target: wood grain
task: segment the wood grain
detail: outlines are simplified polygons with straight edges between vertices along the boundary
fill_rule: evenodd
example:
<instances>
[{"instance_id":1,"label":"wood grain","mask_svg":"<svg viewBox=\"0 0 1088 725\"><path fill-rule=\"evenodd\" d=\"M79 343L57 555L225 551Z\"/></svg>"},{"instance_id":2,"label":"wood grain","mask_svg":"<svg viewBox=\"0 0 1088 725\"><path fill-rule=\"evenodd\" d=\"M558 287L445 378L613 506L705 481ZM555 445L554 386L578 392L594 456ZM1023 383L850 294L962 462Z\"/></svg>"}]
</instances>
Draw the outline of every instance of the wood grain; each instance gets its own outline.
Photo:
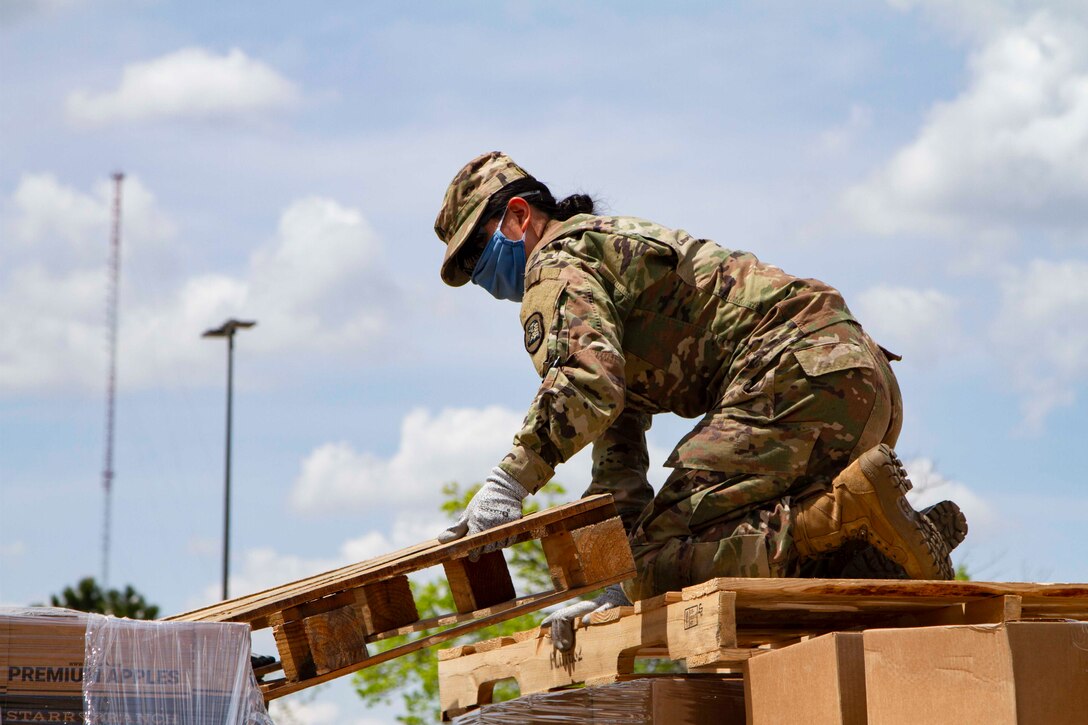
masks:
<instances>
[{"instance_id":1,"label":"wood grain","mask_svg":"<svg viewBox=\"0 0 1088 725\"><path fill-rule=\"evenodd\" d=\"M522 696L578 684L603 684L633 673L635 653L643 649L655 649L657 654L677 659L693 659L702 665L747 659L749 651L736 649L733 613L734 594L715 590L693 599L669 602L663 597L657 598L654 605L620 618L604 626L577 626L575 648L569 653L555 652L547 631L525 638L505 637L475 644L471 653L463 649L454 655L444 654L439 658L440 708L447 713L485 703L496 682L510 678L517 680Z\"/></svg>"},{"instance_id":2,"label":"wood grain","mask_svg":"<svg viewBox=\"0 0 1088 725\"><path fill-rule=\"evenodd\" d=\"M445 544L432 540L380 557L344 567L242 597L166 618L167 621L237 621L252 622L280 610L373 582L439 565L445 561L466 557L473 551L487 544L508 539L515 543L554 531L584 526L616 516L611 495L597 495L535 513L513 522Z\"/></svg>"}]
</instances>

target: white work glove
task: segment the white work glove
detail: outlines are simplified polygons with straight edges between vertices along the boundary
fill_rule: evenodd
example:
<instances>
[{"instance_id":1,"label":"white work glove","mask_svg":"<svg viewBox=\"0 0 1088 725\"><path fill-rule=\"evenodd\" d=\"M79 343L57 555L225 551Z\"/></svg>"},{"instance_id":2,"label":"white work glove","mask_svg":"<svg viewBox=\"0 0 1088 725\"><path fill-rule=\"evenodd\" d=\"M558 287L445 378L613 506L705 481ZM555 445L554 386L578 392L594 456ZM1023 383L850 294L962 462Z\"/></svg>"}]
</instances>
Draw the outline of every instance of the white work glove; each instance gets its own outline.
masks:
<instances>
[{"instance_id":1,"label":"white work glove","mask_svg":"<svg viewBox=\"0 0 1088 725\"><path fill-rule=\"evenodd\" d=\"M583 625L588 625L593 614L621 606L631 606L631 602L626 595L619 584L613 584L606 588L599 596L592 600L583 600L567 606L551 614L542 622L541 626L550 625L553 647L560 652L570 651L575 644L574 620L581 617Z\"/></svg>"},{"instance_id":2,"label":"white work glove","mask_svg":"<svg viewBox=\"0 0 1088 725\"><path fill-rule=\"evenodd\" d=\"M528 492L511 476L500 468L494 467L483 485L473 497L456 523L439 534L438 541L444 543L487 530L502 524L520 519L522 515L522 500L528 496ZM508 544L509 540L490 543L481 549L484 553L502 548ZM473 552L469 559L478 558L480 552Z\"/></svg>"}]
</instances>

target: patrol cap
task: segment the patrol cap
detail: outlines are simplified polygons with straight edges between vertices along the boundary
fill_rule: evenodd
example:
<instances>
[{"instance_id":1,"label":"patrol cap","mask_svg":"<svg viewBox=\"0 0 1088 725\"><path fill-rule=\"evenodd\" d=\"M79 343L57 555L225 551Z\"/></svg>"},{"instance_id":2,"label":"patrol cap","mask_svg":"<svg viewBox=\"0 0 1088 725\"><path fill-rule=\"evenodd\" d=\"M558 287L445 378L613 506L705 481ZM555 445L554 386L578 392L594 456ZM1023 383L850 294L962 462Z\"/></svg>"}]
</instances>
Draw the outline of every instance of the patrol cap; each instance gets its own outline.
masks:
<instances>
[{"instance_id":1,"label":"patrol cap","mask_svg":"<svg viewBox=\"0 0 1088 725\"><path fill-rule=\"evenodd\" d=\"M448 246L440 270L443 281L452 286L462 286L471 279L455 262L457 256L478 225L489 200L494 194L513 181L531 176L503 152L493 151L477 157L462 168L449 184L434 226L436 234Z\"/></svg>"}]
</instances>

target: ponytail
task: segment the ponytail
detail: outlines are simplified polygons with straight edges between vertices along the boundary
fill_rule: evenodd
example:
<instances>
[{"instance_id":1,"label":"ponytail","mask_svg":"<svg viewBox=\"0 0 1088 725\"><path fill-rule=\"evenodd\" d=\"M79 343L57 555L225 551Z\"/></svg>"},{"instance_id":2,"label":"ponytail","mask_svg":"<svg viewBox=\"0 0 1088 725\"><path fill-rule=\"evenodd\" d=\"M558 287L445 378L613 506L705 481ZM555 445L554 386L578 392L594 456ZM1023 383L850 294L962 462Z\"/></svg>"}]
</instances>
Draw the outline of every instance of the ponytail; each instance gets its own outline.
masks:
<instances>
[{"instance_id":1,"label":"ponytail","mask_svg":"<svg viewBox=\"0 0 1088 725\"><path fill-rule=\"evenodd\" d=\"M565 221L571 217L580 214L593 214L595 210L595 202L591 197L585 194L573 194L556 203L554 212L548 215L559 221ZM542 209L546 214L548 210Z\"/></svg>"}]
</instances>

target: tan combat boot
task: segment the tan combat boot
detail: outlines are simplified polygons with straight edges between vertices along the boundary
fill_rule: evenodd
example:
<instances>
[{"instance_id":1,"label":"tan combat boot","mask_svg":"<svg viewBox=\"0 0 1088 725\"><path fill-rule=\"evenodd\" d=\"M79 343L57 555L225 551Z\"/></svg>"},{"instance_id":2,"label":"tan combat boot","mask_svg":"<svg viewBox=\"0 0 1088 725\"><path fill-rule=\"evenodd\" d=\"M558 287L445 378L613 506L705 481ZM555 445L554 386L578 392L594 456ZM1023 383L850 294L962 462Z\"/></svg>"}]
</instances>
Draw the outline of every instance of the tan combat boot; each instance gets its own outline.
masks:
<instances>
[{"instance_id":1,"label":"tan combat boot","mask_svg":"<svg viewBox=\"0 0 1088 725\"><path fill-rule=\"evenodd\" d=\"M966 537L968 530L966 518L954 502L946 500L925 508L920 512L930 521L940 534L950 550L955 549Z\"/></svg>"},{"instance_id":2,"label":"tan combat boot","mask_svg":"<svg viewBox=\"0 0 1088 725\"><path fill-rule=\"evenodd\" d=\"M913 487L892 448L883 444L863 454L834 479L829 492L803 502L794 510L793 533L798 553L803 557L812 558L839 548L849 541L864 540L904 569L910 579L953 579L953 572L949 555L950 549L930 519L915 511L903 496Z\"/></svg>"}]
</instances>

